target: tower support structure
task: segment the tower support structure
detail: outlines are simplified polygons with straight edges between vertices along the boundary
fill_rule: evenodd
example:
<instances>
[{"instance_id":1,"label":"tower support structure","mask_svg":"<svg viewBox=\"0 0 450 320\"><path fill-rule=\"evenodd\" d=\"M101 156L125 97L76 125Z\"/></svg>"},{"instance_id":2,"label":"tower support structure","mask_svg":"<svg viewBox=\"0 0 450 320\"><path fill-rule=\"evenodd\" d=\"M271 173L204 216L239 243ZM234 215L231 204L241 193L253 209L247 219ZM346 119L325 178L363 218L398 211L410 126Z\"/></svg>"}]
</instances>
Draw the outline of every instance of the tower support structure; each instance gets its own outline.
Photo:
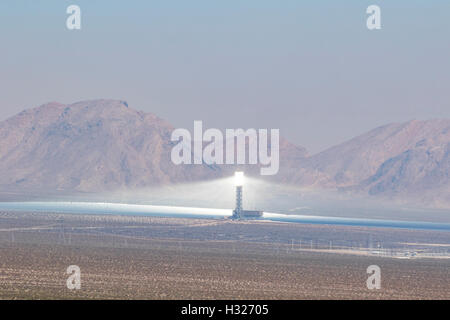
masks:
<instances>
[{"instance_id":1,"label":"tower support structure","mask_svg":"<svg viewBox=\"0 0 450 320\"><path fill-rule=\"evenodd\" d=\"M241 218L242 214L242 186L236 186L236 204L234 212L234 217L237 218Z\"/></svg>"}]
</instances>

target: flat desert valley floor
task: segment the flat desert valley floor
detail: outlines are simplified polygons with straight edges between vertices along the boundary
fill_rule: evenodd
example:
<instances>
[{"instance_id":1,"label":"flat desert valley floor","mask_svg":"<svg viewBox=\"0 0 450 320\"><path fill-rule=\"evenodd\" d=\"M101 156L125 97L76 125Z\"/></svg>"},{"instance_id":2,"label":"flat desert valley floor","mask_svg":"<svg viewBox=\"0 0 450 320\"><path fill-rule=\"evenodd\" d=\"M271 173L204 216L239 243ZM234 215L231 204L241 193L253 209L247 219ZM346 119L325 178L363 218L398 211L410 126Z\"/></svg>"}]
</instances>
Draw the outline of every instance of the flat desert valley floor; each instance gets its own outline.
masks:
<instances>
[{"instance_id":1,"label":"flat desert valley floor","mask_svg":"<svg viewBox=\"0 0 450 320\"><path fill-rule=\"evenodd\" d=\"M0 212L0 299L450 299L450 232L438 231L355 227L259 221L242 221L119 216L13 212ZM69 275L65 271L69 265L78 265L81 271L81 290L69 290L65 284ZM365 272L369 265L378 265L381 269L381 289L369 290L365 284L369 275Z\"/></svg>"}]
</instances>

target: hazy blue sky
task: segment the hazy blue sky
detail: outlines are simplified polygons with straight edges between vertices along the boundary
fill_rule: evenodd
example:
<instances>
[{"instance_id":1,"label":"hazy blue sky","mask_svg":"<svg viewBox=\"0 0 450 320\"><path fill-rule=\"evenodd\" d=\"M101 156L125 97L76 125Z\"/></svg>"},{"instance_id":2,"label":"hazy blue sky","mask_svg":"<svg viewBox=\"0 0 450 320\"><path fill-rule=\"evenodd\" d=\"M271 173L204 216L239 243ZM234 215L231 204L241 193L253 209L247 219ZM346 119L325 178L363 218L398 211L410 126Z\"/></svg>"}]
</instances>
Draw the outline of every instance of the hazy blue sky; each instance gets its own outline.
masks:
<instances>
[{"instance_id":1,"label":"hazy blue sky","mask_svg":"<svg viewBox=\"0 0 450 320\"><path fill-rule=\"evenodd\" d=\"M79 0L75 1L1 0L0 5L0 121L24 109L52 101L67 103L94 98L112 98L128 100L130 107L154 113L180 127L192 129L193 120L203 120L205 127L232 128L240 127L279 128L281 135L313 153L385 123L418 119L450 117L450 1L426 0L390 1L293 1L237 0L121 1ZM71 4L80 5L82 12L82 31L66 30L66 7ZM382 12L382 30L370 31L366 28L366 7L371 4L380 5Z\"/></svg>"}]
</instances>

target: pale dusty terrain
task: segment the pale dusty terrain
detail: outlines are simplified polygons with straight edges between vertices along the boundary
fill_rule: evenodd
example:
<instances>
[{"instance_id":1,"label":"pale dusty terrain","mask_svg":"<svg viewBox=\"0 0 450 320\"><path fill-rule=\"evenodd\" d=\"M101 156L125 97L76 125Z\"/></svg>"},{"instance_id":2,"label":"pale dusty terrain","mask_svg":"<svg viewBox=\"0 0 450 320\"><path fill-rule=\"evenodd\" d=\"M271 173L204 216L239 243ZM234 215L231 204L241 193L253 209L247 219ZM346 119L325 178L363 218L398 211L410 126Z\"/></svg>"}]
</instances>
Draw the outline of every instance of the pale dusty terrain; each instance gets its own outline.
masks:
<instances>
[{"instance_id":1,"label":"pale dusty terrain","mask_svg":"<svg viewBox=\"0 0 450 320\"><path fill-rule=\"evenodd\" d=\"M450 259L422 258L397 259L390 256L338 254L345 245L353 250L368 247L382 247L391 252L430 250L435 253L449 253L450 239L448 232L370 228L322 226L241 221L109 216L92 216L33 213L2 212L0 218L0 298L7 299L225 299L450 299ZM77 264L81 269L82 289L73 291L66 288L66 267ZM374 264L380 266L382 273L382 289L368 291L366 268ZM331 240L333 248L328 248ZM442 246L431 246L437 243Z\"/></svg>"}]
</instances>

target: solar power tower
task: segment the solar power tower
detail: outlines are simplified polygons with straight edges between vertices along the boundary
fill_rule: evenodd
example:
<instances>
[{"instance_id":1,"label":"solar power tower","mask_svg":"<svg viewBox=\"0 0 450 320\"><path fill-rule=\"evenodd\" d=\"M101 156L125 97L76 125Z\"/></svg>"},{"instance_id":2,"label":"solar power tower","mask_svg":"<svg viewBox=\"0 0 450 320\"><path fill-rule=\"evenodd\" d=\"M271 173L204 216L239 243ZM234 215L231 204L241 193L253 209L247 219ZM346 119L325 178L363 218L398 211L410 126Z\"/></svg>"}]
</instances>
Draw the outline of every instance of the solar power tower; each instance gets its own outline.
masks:
<instances>
[{"instance_id":1,"label":"solar power tower","mask_svg":"<svg viewBox=\"0 0 450 320\"><path fill-rule=\"evenodd\" d=\"M243 210L243 192L244 176L243 172L237 171L234 176L236 191L236 205L233 214L232 219L253 219L262 217L263 213L262 211L250 210Z\"/></svg>"}]
</instances>

